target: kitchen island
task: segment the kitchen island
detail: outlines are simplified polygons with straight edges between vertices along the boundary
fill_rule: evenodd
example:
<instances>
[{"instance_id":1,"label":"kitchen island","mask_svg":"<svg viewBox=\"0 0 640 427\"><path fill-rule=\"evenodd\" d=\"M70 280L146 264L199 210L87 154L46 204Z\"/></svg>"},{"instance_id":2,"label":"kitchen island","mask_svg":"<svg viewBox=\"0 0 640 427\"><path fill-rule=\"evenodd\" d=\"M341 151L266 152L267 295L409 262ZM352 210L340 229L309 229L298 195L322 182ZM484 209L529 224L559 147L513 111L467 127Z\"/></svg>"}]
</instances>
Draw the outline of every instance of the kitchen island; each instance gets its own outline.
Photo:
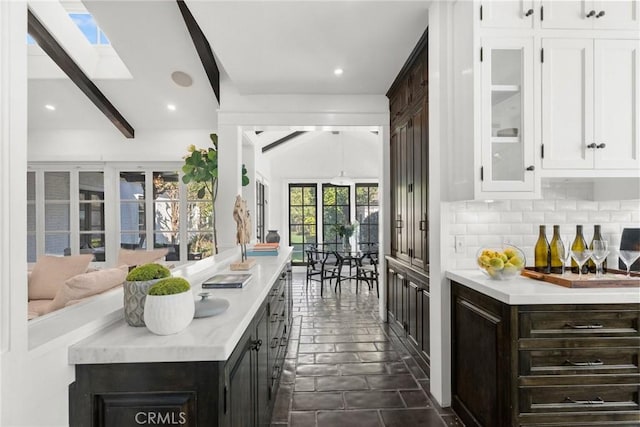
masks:
<instances>
[{"instance_id":1,"label":"kitchen island","mask_svg":"<svg viewBox=\"0 0 640 427\"><path fill-rule=\"evenodd\" d=\"M466 425L481 426L563 425L570 422L582 425L640 425L640 288L607 288L571 289L523 277L505 281L490 280L478 270L454 270L446 273L452 288L452 405Z\"/></svg>"},{"instance_id":2,"label":"kitchen island","mask_svg":"<svg viewBox=\"0 0 640 427\"><path fill-rule=\"evenodd\" d=\"M69 362L76 368L76 382L70 385L70 426L136 426L142 424L227 426L251 426L269 422L291 328L291 281L290 270L291 248L281 248L278 257L258 257L256 266L251 269L252 279L243 289L213 290L214 296L228 299L230 306L227 311L217 316L195 319L186 330L174 335L156 336L144 328L130 327L122 320L69 348ZM222 264L207 266L204 259L192 266L178 269L175 274L187 278L191 283L195 294L200 293L202 282L214 274L230 272L227 265Z\"/></svg>"}]
</instances>

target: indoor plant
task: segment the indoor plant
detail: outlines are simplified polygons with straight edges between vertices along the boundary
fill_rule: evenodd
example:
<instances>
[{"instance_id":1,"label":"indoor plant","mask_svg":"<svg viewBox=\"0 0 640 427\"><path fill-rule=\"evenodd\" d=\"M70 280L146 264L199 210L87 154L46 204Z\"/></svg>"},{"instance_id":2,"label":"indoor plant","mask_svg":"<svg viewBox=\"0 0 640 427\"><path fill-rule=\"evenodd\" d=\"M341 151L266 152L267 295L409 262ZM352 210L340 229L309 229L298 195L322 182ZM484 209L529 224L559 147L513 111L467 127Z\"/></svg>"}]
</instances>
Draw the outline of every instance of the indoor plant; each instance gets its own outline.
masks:
<instances>
[{"instance_id":1,"label":"indoor plant","mask_svg":"<svg viewBox=\"0 0 640 427\"><path fill-rule=\"evenodd\" d=\"M213 132L210 136L213 146L205 149L196 148L194 145L190 145L188 149L189 154L184 157L184 163L182 170L184 174L182 179L185 184L193 183L202 183L204 186L199 189L196 196L200 199L204 198L208 191L211 196L213 207L212 212L213 244L213 253L217 253L216 211L215 206L218 188L218 136ZM247 169L243 163L241 171L242 186L249 185L249 179L247 175Z\"/></svg>"},{"instance_id":2,"label":"indoor plant","mask_svg":"<svg viewBox=\"0 0 640 427\"><path fill-rule=\"evenodd\" d=\"M186 279L177 277L172 277L161 280L149 289L145 304L144 317L145 323L148 329L152 332L159 335L167 335L176 333L181 331L187 327L193 319L195 311L195 304L190 284Z\"/></svg>"},{"instance_id":3,"label":"indoor plant","mask_svg":"<svg viewBox=\"0 0 640 427\"><path fill-rule=\"evenodd\" d=\"M149 288L160 280L170 276L170 271L164 266L157 264L145 264L135 268L129 272L124 283L124 313L125 319L130 326L145 326L144 317L144 309L146 296Z\"/></svg>"},{"instance_id":4,"label":"indoor plant","mask_svg":"<svg viewBox=\"0 0 640 427\"><path fill-rule=\"evenodd\" d=\"M339 224L334 227L336 234L343 239L343 250L346 252L350 252L351 246L349 241L350 237L354 234L355 226L350 223L345 224Z\"/></svg>"}]
</instances>

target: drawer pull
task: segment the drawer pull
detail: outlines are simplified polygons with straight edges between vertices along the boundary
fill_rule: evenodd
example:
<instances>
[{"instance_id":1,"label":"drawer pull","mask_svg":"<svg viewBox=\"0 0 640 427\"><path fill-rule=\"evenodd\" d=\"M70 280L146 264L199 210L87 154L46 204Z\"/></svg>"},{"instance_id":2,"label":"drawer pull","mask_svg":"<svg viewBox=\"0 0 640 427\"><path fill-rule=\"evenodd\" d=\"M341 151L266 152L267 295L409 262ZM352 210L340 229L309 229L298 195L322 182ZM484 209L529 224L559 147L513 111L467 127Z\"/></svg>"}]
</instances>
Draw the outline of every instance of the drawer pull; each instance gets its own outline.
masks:
<instances>
[{"instance_id":1,"label":"drawer pull","mask_svg":"<svg viewBox=\"0 0 640 427\"><path fill-rule=\"evenodd\" d=\"M601 405L605 403L605 402L602 398L598 397L595 398L595 400L574 400L569 397L565 397L565 402L567 402L579 405Z\"/></svg>"},{"instance_id":2,"label":"drawer pull","mask_svg":"<svg viewBox=\"0 0 640 427\"><path fill-rule=\"evenodd\" d=\"M604 362L598 359L594 360L595 361L579 362L574 362L568 359L564 361L565 365L569 365L579 367L580 367L600 366L604 365Z\"/></svg>"},{"instance_id":3,"label":"drawer pull","mask_svg":"<svg viewBox=\"0 0 640 427\"><path fill-rule=\"evenodd\" d=\"M274 323L278 321L279 315L276 313L271 316L271 323Z\"/></svg>"},{"instance_id":4,"label":"drawer pull","mask_svg":"<svg viewBox=\"0 0 640 427\"><path fill-rule=\"evenodd\" d=\"M280 342L280 346L287 346L287 338L283 336Z\"/></svg>"},{"instance_id":5,"label":"drawer pull","mask_svg":"<svg viewBox=\"0 0 640 427\"><path fill-rule=\"evenodd\" d=\"M573 329L602 329L604 325L600 324L595 324L577 325L569 323L566 323L565 326L566 327Z\"/></svg>"},{"instance_id":6,"label":"drawer pull","mask_svg":"<svg viewBox=\"0 0 640 427\"><path fill-rule=\"evenodd\" d=\"M270 347L272 348L276 348L278 346L279 338L275 337L274 339L273 337Z\"/></svg>"}]
</instances>

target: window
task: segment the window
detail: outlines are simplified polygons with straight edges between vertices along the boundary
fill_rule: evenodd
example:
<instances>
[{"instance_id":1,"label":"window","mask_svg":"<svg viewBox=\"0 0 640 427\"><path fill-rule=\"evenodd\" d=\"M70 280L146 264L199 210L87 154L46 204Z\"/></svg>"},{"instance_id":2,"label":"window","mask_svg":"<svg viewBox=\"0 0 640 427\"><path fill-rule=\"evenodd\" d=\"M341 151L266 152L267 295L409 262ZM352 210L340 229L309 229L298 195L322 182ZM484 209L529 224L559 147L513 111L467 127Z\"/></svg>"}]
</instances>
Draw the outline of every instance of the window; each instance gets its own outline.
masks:
<instances>
[{"instance_id":1,"label":"window","mask_svg":"<svg viewBox=\"0 0 640 427\"><path fill-rule=\"evenodd\" d=\"M323 184L322 187L323 196L322 200L323 224L323 241L327 250L338 250L338 245L342 243L341 239L338 235L335 229L336 225L346 224L350 222L350 186L337 186L329 184Z\"/></svg>"},{"instance_id":2,"label":"window","mask_svg":"<svg viewBox=\"0 0 640 427\"><path fill-rule=\"evenodd\" d=\"M180 186L178 172L153 172L153 226L154 248L168 248L169 252L166 257L167 260L180 260L180 236L179 232L180 222Z\"/></svg>"},{"instance_id":3,"label":"window","mask_svg":"<svg viewBox=\"0 0 640 427\"><path fill-rule=\"evenodd\" d=\"M27 262L35 262L39 255L56 255L60 256L84 253L90 253L95 256L94 261L105 261L105 201L104 176L102 171L78 170L68 171L54 171L36 170L27 172Z\"/></svg>"},{"instance_id":4,"label":"window","mask_svg":"<svg viewBox=\"0 0 640 427\"><path fill-rule=\"evenodd\" d=\"M187 256L189 260L201 259L213 255L213 237L212 210L213 206L212 195L209 188L203 183L190 182L187 186L188 227L187 227L189 243Z\"/></svg>"},{"instance_id":5,"label":"window","mask_svg":"<svg viewBox=\"0 0 640 427\"><path fill-rule=\"evenodd\" d=\"M87 12L78 13L77 11L73 13L69 13L69 16L75 24L81 31L89 42L93 45L109 45L110 43L103 31L98 27L92 15Z\"/></svg>"},{"instance_id":6,"label":"window","mask_svg":"<svg viewBox=\"0 0 640 427\"><path fill-rule=\"evenodd\" d=\"M264 184L257 180L256 185L256 240L259 242L264 242L265 236L265 188Z\"/></svg>"},{"instance_id":7,"label":"window","mask_svg":"<svg viewBox=\"0 0 640 427\"><path fill-rule=\"evenodd\" d=\"M317 243L317 222L316 218L317 192L316 184L289 184L289 245L293 247L292 262L298 264L305 262L304 256L304 249L306 245Z\"/></svg>"},{"instance_id":8,"label":"window","mask_svg":"<svg viewBox=\"0 0 640 427\"><path fill-rule=\"evenodd\" d=\"M146 249L146 206L145 201L146 185L144 172L120 172L119 177L120 207L120 247L128 249Z\"/></svg>"},{"instance_id":9,"label":"window","mask_svg":"<svg viewBox=\"0 0 640 427\"><path fill-rule=\"evenodd\" d=\"M366 248L378 243L379 207L378 184L356 184L355 188L356 194L355 200L356 214L356 220L359 224L359 230L357 240L361 248Z\"/></svg>"}]
</instances>

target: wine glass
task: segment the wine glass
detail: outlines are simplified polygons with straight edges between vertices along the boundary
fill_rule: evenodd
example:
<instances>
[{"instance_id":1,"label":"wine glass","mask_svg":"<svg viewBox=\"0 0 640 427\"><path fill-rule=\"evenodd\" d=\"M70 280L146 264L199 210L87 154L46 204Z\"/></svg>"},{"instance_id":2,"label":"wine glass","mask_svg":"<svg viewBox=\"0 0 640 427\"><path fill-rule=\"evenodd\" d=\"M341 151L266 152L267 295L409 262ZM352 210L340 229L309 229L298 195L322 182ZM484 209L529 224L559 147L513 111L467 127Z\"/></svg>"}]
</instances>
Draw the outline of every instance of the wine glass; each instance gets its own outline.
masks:
<instances>
[{"instance_id":1,"label":"wine glass","mask_svg":"<svg viewBox=\"0 0 640 427\"><path fill-rule=\"evenodd\" d=\"M640 256L640 251L624 250L619 250L619 256L625 265L627 270L626 278L630 278L630 268Z\"/></svg>"},{"instance_id":2,"label":"wine glass","mask_svg":"<svg viewBox=\"0 0 640 427\"><path fill-rule=\"evenodd\" d=\"M603 278L603 273L602 264L608 255L609 251L608 242L604 240L594 240L592 243L593 247L591 257L594 262L596 266L596 278Z\"/></svg>"},{"instance_id":3,"label":"wine glass","mask_svg":"<svg viewBox=\"0 0 640 427\"><path fill-rule=\"evenodd\" d=\"M579 275L578 281L582 279L582 268L584 264L592 255L592 251L587 249L581 250L571 250L571 255L578 265Z\"/></svg>"},{"instance_id":4,"label":"wine glass","mask_svg":"<svg viewBox=\"0 0 640 427\"><path fill-rule=\"evenodd\" d=\"M571 257L571 251L570 247L571 245L571 241L569 236L561 236L557 243L557 252L562 262L562 276L564 276L566 271L566 264L570 261Z\"/></svg>"}]
</instances>

